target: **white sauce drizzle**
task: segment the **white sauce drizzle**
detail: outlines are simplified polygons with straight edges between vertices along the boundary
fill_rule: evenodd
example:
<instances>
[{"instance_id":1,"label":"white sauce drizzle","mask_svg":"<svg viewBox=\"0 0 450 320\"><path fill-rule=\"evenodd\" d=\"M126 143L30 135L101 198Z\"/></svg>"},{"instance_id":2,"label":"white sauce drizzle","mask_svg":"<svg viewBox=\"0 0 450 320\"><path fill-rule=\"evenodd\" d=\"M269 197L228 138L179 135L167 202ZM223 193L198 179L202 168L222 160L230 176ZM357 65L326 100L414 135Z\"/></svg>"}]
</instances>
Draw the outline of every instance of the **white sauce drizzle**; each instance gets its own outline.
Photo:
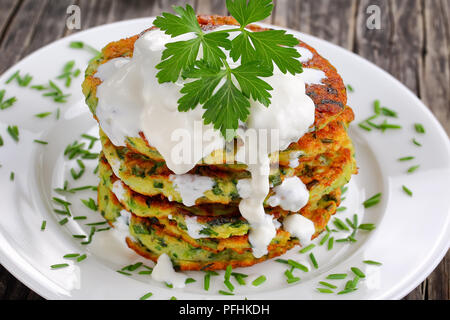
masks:
<instances>
[{"instance_id":1,"label":"white sauce drizzle","mask_svg":"<svg viewBox=\"0 0 450 320\"><path fill-rule=\"evenodd\" d=\"M282 209L293 212L297 212L307 204L309 199L309 193L306 187L303 183L297 176L291 177L285 179L282 184L274 188L275 194L270 197L267 201L268 204L273 207L281 206Z\"/></svg>"},{"instance_id":2,"label":"white sauce drizzle","mask_svg":"<svg viewBox=\"0 0 450 320\"><path fill-rule=\"evenodd\" d=\"M295 151L297 152L292 152L290 155L289 167L296 169L299 165L299 157L304 153L301 151Z\"/></svg>"},{"instance_id":3,"label":"white sauce drizzle","mask_svg":"<svg viewBox=\"0 0 450 320\"><path fill-rule=\"evenodd\" d=\"M292 237L298 238L302 246L309 244L313 235L314 235L315 231L314 223L310 220L306 218L299 214L292 214L285 218L283 222L283 229L291 234Z\"/></svg>"},{"instance_id":4,"label":"white sauce drizzle","mask_svg":"<svg viewBox=\"0 0 450 320\"><path fill-rule=\"evenodd\" d=\"M214 185L214 180L210 177L187 174L181 175L170 175L169 179L173 182L174 188L180 195L182 199L184 205L189 207L194 206L197 199L203 196L206 191L212 189Z\"/></svg>"},{"instance_id":5,"label":"white sauce drizzle","mask_svg":"<svg viewBox=\"0 0 450 320\"><path fill-rule=\"evenodd\" d=\"M112 186L112 191L119 201L121 202L125 200L126 191L122 182L123 181L118 180L114 182Z\"/></svg>"},{"instance_id":6,"label":"white sauce drizzle","mask_svg":"<svg viewBox=\"0 0 450 320\"><path fill-rule=\"evenodd\" d=\"M156 264L153 269L151 276L153 280L161 282L167 282L168 284L172 284L174 288L185 288L185 283L187 276L180 272L176 272L173 268L172 262L167 254L163 253L159 257Z\"/></svg>"},{"instance_id":7,"label":"white sauce drizzle","mask_svg":"<svg viewBox=\"0 0 450 320\"><path fill-rule=\"evenodd\" d=\"M299 61L303 63L307 62L313 58L313 55L311 51L303 47L299 47L299 46L295 47L297 51L298 51L301 56L299 59Z\"/></svg>"},{"instance_id":8,"label":"white sauce drizzle","mask_svg":"<svg viewBox=\"0 0 450 320\"><path fill-rule=\"evenodd\" d=\"M323 80L327 78L325 74L322 70L320 70L309 68L304 68L302 73L298 76L300 77L304 80L305 84L310 85L316 84L319 85L323 84L322 81Z\"/></svg>"},{"instance_id":9,"label":"white sauce drizzle","mask_svg":"<svg viewBox=\"0 0 450 320\"><path fill-rule=\"evenodd\" d=\"M133 56L127 64L124 60L113 60L104 64L99 70L97 75L104 81L97 89L98 104L96 113L101 127L115 146L123 146L127 136L136 137L142 131L150 144L158 150L165 160L168 168L175 173L171 178L185 205L194 206L196 200L213 187L213 180L208 178L186 175L199 161L213 151L224 147L224 140L219 132L213 129L212 125L204 125L202 118L204 110L200 107L188 112L177 112L177 102L181 95L179 91L185 83L181 79L176 83L159 84L156 77L157 71L155 67L159 62L166 43L193 38L193 34L172 38L159 30L153 30L147 32L136 41ZM243 199L239 206L242 215L250 224L249 240L255 257L261 257L267 253L267 247L276 234L276 226L271 216L265 214L263 203L269 191L269 179L270 163L268 155L276 151L286 149L290 143L298 141L314 122L314 103L305 93L305 83L319 83L326 75L320 70L304 69L304 73L299 75L283 74L275 67L273 76L265 79L273 88L272 95L272 104L268 108L255 101L251 101L251 113L246 124L248 129L268 130L268 142L258 141L257 146L244 146L249 153L257 154L257 162L245 161L252 176L250 180L239 184L238 189ZM191 150L189 162L179 160L180 144L183 150ZM312 53L298 48L303 54L303 59L310 57ZM118 173L118 165L112 164L114 172ZM272 137L271 129L278 130ZM187 136L192 138L186 142L183 138ZM228 60L231 65L238 63Z\"/></svg>"},{"instance_id":10,"label":"white sauce drizzle","mask_svg":"<svg viewBox=\"0 0 450 320\"><path fill-rule=\"evenodd\" d=\"M204 235L199 232L205 227L197 222L197 217L195 217L185 216L184 219L186 223L186 228L187 226L189 236L190 236L195 239L205 238L209 237L208 235Z\"/></svg>"}]
</instances>

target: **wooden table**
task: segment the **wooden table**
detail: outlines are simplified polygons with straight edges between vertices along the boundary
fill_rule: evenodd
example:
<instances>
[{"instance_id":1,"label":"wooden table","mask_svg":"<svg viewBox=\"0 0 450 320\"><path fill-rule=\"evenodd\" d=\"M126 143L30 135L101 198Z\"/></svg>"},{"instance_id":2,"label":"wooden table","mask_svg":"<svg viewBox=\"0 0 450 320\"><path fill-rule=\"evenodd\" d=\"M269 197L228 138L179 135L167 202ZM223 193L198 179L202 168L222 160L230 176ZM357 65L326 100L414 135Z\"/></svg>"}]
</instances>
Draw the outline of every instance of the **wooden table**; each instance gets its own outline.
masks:
<instances>
[{"instance_id":1,"label":"wooden table","mask_svg":"<svg viewBox=\"0 0 450 320\"><path fill-rule=\"evenodd\" d=\"M276 7L273 16L266 22L299 30L337 44L362 56L386 70L401 81L429 106L449 134L450 131L450 0L275 0ZM174 4L190 3L198 13L227 15L225 0L192 0L186 1L142 0L0 0L0 74L16 62L37 49L51 42L75 32L66 28L66 10L69 5L76 4L81 8L81 30L116 21L156 15L168 10ZM450 255L448 254L431 275L418 287L404 299L450 299L449 279ZM42 299L39 295L31 291L0 266L0 299ZM368 18L367 9L369 5L377 5L381 10L381 30L372 30L365 27Z\"/></svg>"}]
</instances>

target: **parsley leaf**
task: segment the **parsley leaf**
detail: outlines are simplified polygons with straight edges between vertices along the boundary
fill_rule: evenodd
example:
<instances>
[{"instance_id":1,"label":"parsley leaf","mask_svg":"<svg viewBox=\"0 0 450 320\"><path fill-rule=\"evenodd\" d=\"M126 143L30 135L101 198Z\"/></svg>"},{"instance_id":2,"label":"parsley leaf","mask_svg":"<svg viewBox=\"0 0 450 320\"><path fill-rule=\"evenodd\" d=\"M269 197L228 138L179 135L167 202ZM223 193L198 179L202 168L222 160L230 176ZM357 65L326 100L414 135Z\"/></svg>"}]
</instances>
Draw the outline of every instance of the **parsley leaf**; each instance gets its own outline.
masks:
<instances>
[{"instance_id":1,"label":"parsley leaf","mask_svg":"<svg viewBox=\"0 0 450 320\"><path fill-rule=\"evenodd\" d=\"M173 9L179 16L166 12L156 18L153 24L160 29L166 33L174 37L187 33L192 32L200 33L202 31L197 19L194 9L188 4L185 9L180 6L173 6Z\"/></svg>"},{"instance_id":2,"label":"parsley leaf","mask_svg":"<svg viewBox=\"0 0 450 320\"><path fill-rule=\"evenodd\" d=\"M241 26L246 26L251 23L257 22L265 19L270 16L273 10L273 5L271 0L255 0L251 1L243 0L227 0L226 2L227 8L231 15L238 21Z\"/></svg>"},{"instance_id":3,"label":"parsley leaf","mask_svg":"<svg viewBox=\"0 0 450 320\"><path fill-rule=\"evenodd\" d=\"M235 38L232 42L232 46L230 55L235 62L241 57L244 64L253 61L257 58L261 60L268 67L273 71L273 62L276 64L282 73L290 72L291 74L302 73L302 63L297 58L301 57L298 51L291 47L298 45L299 41L293 36L287 33L283 30L271 30L260 32L251 32L247 30L242 30L242 34Z\"/></svg>"},{"instance_id":4,"label":"parsley leaf","mask_svg":"<svg viewBox=\"0 0 450 320\"><path fill-rule=\"evenodd\" d=\"M176 82L178 79L181 72L194 64L197 57L201 42L200 37L185 41L180 41L166 44L166 48L163 52L162 57L163 61L155 67L160 70L157 75L159 83L170 82Z\"/></svg>"},{"instance_id":5,"label":"parsley leaf","mask_svg":"<svg viewBox=\"0 0 450 320\"><path fill-rule=\"evenodd\" d=\"M234 76L238 82L244 95L248 98L252 98L254 100L260 102L267 107L270 103L270 98L272 97L269 91L274 89L267 83L258 77L267 77L272 75L270 70L262 66L256 62L252 62L247 64L239 66L231 71Z\"/></svg>"},{"instance_id":6,"label":"parsley leaf","mask_svg":"<svg viewBox=\"0 0 450 320\"><path fill-rule=\"evenodd\" d=\"M199 24L193 8L188 4L185 8L178 6L173 7L176 14L164 13L155 19L154 25L172 37L189 34L188 40L167 43L160 62L156 67L158 69L157 78L160 83L178 81L181 76L186 81L180 92L182 96L178 101L178 111L184 112L194 109L200 104L205 110L203 117L205 124L212 124L215 129L220 131L227 140L233 138L240 121L245 122L250 114L250 99L269 107L272 87L261 78L273 76L274 63L281 72L294 74L302 72L302 64L297 58L301 56L293 47L299 43L298 39L282 30L272 30L255 32L245 29L247 25L269 17L274 7L272 0L226 0L227 8L241 26L235 28L204 32ZM231 67L224 51L228 51L228 55L236 63L240 58L240 65ZM240 32L233 40L228 39L231 32Z\"/></svg>"},{"instance_id":7,"label":"parsley leaf","mask_svg":"<svg viewBox=\"0 0 450 320\"><path fill-rule=\"evenodd\" d=\"M234 131L238 128L239 120L246 121L249 114L250 104L249 100L244 95L234 84L232 81L231 76L227 76L226 80L222 87L212 96L208 100L203 107L207 111L202 115L206 125L211 123L214 125L214 129L220 130L223 136L228 139L234 137L234 133L230 133L228 130Z\"/></svg>"}]
</instances>

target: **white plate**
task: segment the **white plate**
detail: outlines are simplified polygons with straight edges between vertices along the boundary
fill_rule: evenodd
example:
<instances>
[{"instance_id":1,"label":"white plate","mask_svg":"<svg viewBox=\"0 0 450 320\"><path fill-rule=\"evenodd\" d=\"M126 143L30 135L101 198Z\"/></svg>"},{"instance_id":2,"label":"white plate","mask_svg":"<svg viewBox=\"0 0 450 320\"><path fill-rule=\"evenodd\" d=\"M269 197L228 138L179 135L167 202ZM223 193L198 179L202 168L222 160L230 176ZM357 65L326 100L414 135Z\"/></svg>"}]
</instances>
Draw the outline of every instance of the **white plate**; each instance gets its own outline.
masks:
<instances>
[{"instance_id":1,"label":"white plate","mask_svg":"<svg viewBox=\"0 0 450 320\"><path fill-rule=\"evenodd\" d=\"M349 93L349 105L355 110L356 120L350 130L356 149L356 154L360 173L352 179L344 205L349 209L336 215L342 219L357 213L360 221L377 224L377 229L371 232L357 232L357 244L335 244L333 251L327 251L325 246L318 246L313 250L321 268L309 272L295 271L302 281L293 285L286 285L283 273L286 266L271 261L239 271L249 274L251 279L263 274L268 277L268 281L259 287L236 285L236 298L261 299L400 299L417 286L436 266L448 250L450 239L449 225L450 191L450 145L447 135L428 109L408 90L390 75L363 59L343 49L322 40L290 30L298 37L314 47L334 64L346 82L355 88L355 93ZM1 87L7 90L6 96L18 96L18 102L8 110L0 111L0 131L5 143L0 149L0 190L2 197L0 204L0 262L13 274L33 290L48 299L136 299L148 292L153 292L153 298L167 299L174 295L179 299L220 299L229 297L216 294L224 288L222 276L214 277L209 292L203 291L202 273L189 273L197 282L182 289L170 289L144 275L124 276L115 271L129 263L141 260L131 251L117 259L98 250L100 233L94 236L95 245L83 246L71 234L89 233L82 220L72 221L61 227L57 222L63 218L52 213L54 189L63 185L64 180L69 180L71 187L97 183L97 179L92 172L97 163L91 160L82 181L73 181L69 173L70 168L77 166L63 157L64 148L86 132L96 134L96 125L84 103L80 87L82 75L74 81L70 89L72 94L67 104L58 105L36 91L13 84L5 85L6 79L17 70L34 75L33 84L45 83L59 75L65 62L74 58L78 67L84 70L90 54L68 48L69 42L79 40L100 48L111 41L136 34L150 26L152 20L148 18L116 23L91 29L60 40L37 51L7 71L0 79ZM359 290L348 295L322 294L317 292L318 283L331 273L348 273L352 266L360 267L368 277L359 283ZM372 104L375 99L381 99L382 104L398 111L402 130L386 132L366 132L357 127L357 123L373 114ZM73 203L72 214L89 216L88 223L101 220L100 215L83 207L79 199L95 198L95 191L84 191L67 199ZM67 262L62 256L71 252L88 253L88 258L80 263L69 261L70 267L51 271L50 265ZM361 203L377 192L383 192L382 203L365 211ZM20 130L20 143L15 143L6 132L7 125L17 125ZM40 120L33 115L41 112L54 111L61 106L61 119L57 121L54 115ZM300 255L297 248L287 255L310 265L307 254ZM422 123L427 131L425 135L418 135L412 126L417 122ZM363 264L362 260L374 260L383 262L382 268ZM417 158L410 163L397 162L398 158L411 155ZM406 174L407 168L420 163L420 168L415 174ZM402 184L407 186L415 193L412 199L402 191ZM414 136L424 145L420 149L411 142ZM50 141L48 146L33 143L34 139ZM40 231L42 220L47 220L46 231ZM347 280L332 281L342 288ZM15 172L15 180L10 182L10 172ZM336 234L335 239L341 238L345 234Z\"/></svg>"}]
</instances>

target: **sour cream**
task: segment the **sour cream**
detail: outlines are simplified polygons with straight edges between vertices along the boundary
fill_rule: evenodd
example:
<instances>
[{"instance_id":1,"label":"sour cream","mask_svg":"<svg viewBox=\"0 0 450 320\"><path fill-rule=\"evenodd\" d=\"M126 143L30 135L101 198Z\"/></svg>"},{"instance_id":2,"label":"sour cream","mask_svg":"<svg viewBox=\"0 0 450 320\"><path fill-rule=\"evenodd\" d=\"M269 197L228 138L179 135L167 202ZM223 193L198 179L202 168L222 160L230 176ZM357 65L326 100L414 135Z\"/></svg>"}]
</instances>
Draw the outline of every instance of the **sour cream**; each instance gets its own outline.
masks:
<instances>
[{"instance_id":1,"label":"sour cream","mask_svg":"<svg viewBox=\"0 0 450 320\"><path fill-rule=\"evenodd\" d=\"M174 288L185 288L185 283L187 276L174 270L171 260L167 254L163 253L159 257L156 264L153 269L151 276L153 280L161 282L167 282L168 284L172 284Z\"/></svg>"},{"instance_id":2,"label":"sour cream","mask_svg":"<svg viewBox=\"0 0 450 320\"><path fill-rule=\"evenodd\" d=\"M283 226L284 230L290 233L292 237L298 238L302 246L304 246L310 243L311 239L315 232L315 227L313 222L299 214L294 214L285 218L283 222Z\"/></svg>"},{"instance_id":3,"label":"sour cream","mask_svg":"<svg viewBox=\"0 0 450 320\"><path fill-rule=\"evenodd\" d=\"M187 112L178 112L177 106L185 80L180 79L175 83L158 83L156 66L160 61L166 43L191 39L194 35L188 34L173 38L158 30L151 30L142 35L136 42L132 59L117 58L100 66L96 75L104 82L97 88L98 104L96 114L101 127L115 146L124 146L127 137L139 137L139 132L143 133L151 146L155 147L163 157L169 169L175 173L171 178L185 205L192 206L203 193L213 187L212 181L206 179L201 181L186 174L203 158L215 150L224 148L225 142L220 133L213 129L212 125L205 125L202 118L204 111L200 106ZM253 248L253 256L260 257L267 254L267 247L275 236L277 225L270 216L265 214L263 204L269 192L270 153L286 149L290 143L298 141L314 122L314 103L305 93L305 83L320 83L326 74L317 70L307 69L300 75L282 74L275 65L273 77L264 78L272 87L272 103L268 108L257 102L251 100L251 113L245 125L237 134L246 142L238 153L244 155L239 161L247 165L252 177L246 183L237 186L242 198L239 207L241 214L250 224L249 241ZM244 138L252 131L259 137L251 143ZM313 56L310 52L299 49L303 54L302 62ZM238 63L228 59L231 66ZM262 133L266 139L260 139ZM231 39L236 34L229 34Z\"/></svg>"},{"instance_id":4,"label":"sour cream","mask_svg":"<svg viewBox=\"0 0 450 320\"><path fill-rule=\"evenodd\" d=\"M297 212L307 204L309 199L309 193L306 187L299 178L295 176L296 177L290 177L285 179L282 184L274 188L274 194L269 198L267 202L270 206L274 207L281 206L282 209L293 212Z\"/></svg>"}]
</instances>

